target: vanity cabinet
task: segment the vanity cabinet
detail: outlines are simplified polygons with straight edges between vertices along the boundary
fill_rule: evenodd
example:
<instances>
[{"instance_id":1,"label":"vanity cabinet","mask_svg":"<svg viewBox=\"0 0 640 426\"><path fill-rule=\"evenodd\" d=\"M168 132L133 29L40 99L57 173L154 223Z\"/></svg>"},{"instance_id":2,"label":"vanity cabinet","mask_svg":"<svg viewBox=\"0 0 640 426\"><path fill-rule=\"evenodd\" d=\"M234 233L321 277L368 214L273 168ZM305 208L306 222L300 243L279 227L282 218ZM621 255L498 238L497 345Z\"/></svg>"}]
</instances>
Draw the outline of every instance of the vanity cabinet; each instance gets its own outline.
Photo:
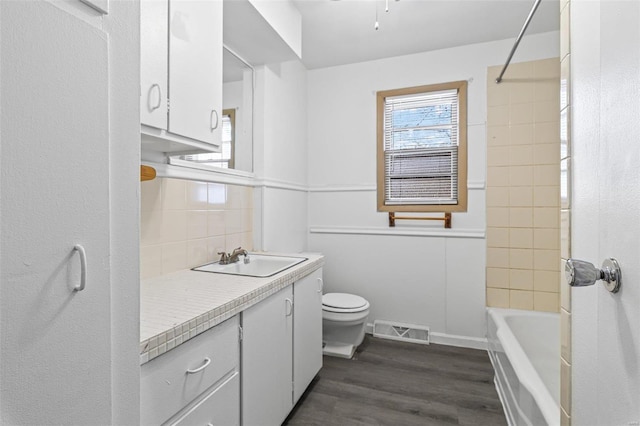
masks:
<instances>
[{"instance_id":1,"label":"vanity cabinet","mask_svg":"<svg viewBox=\"0 0 640 426\"><path fill-rule=\"evenodd\" d=\"M140 104L143 141L150 149L165 152L219 151L221 141L222 83L222 1L168 0L142 0L141 5L141 83Z\"/></svg>"},{"instance_id":2,"label":"vanity cabinet","mask_svg":"<svg viewBox=\"0 0 640 426\"><path fill-rule=\"evenodd\" d=\"M141 425L171 424L173 425L210 424L239 425L240 407L239 376L239 319L235 316L143 365L141 369Z\"/></svg>"},{"instance_id":3,"label":"vanity cabinet","mask_svg":"<svg viewBox=\"0 0 640 426\"><path fill-rule=\"evenodd\" d=\"M293 407L322 366L322 268L242 312L243 337L242 342L242 417L244 425L277 425L283 422Z\"/></svg>"}]
</instances>

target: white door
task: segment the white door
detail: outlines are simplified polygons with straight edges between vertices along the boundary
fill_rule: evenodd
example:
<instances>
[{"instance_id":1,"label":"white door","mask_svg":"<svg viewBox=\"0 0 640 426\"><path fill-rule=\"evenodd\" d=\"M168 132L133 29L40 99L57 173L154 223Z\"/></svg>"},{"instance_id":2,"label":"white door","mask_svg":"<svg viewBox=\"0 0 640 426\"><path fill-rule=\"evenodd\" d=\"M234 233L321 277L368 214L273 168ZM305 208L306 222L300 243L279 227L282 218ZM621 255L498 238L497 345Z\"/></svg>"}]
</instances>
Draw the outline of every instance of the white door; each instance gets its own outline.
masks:
<instances>
[{"instance_id":1,"label":"white door","mask_svg":"<svg viewBox=\"0 0 640 426\"><path fill-rule=\"evenodd\" d=\"M49 3L40 1L1 1L0 5L1 31L1 157L0 202L1 206L0 315L0 424L110 424L112 417L111 291L110 284L109 121L109 42L107 33ZM76 292L73 288L80 284L80 259L73 249L77 243L85 247L88 263L86 289Z\"/></svg>"},{"instance_id":2,"label":"white door","mask_svg":"<svg viewBox=\"0 0 640 426\"><path fill-rule=\"evenodd\" d=\"M618 294L610 294L599 281L592 287L572 288L572 330L571 405L572 425L637 425L640 420L640 1L576 1L571 3L571 101L572 115L571 136L572 193L571 254L573 258L587 260L599 267L605 258L616 257L622 268L622 287Z\"/></svg>"}]
</instances>

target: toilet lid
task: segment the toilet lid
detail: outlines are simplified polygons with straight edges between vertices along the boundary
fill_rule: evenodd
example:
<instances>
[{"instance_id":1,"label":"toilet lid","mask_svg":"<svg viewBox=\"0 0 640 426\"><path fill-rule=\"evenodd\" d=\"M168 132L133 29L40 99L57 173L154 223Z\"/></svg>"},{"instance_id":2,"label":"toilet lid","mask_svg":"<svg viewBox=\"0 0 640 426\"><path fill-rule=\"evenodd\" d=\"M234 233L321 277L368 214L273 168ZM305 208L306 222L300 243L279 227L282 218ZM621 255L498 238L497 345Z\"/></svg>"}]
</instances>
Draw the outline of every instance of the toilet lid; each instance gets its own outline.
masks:
<instances>
[{"instance_id":1,"label":"toilet lid","mask_svg":"<svg viewBox=\"0 0 640 426\"><path fill-rule=\"evenodd\" d=\"M322 300L323 305L326 307L338 309L353 309L362 308L369 303L363 298L359 296L351 294L343 293L328 293L323 295Z\"/></svg>"}]
</instances>

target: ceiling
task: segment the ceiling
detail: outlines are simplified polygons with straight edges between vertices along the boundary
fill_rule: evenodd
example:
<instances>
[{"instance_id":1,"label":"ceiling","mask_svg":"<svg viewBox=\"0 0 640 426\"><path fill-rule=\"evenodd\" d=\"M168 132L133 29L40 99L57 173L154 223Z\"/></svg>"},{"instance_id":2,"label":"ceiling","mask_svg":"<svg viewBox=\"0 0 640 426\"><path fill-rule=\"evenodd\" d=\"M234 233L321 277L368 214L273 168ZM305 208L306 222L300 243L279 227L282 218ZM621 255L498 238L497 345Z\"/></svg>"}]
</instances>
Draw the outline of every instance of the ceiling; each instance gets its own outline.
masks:
<instances>
[{"instance_id":1,"label":"ceiling","mask_svg":"<svg viewBox=\"0 0 640 426\"><path fill-rule=\"evenodd\" d=\"M502 39L516 39L533 5L534 0L389 0L389 12L385 13L385 0L293 0L302 15L303 56L302 61L308 69L312 69L359 62ZM527 34L541 33L559 29L559 0L543 0L527 29ZM377 7L379 30L374 30Z\"/></svg>"}]
</instances>

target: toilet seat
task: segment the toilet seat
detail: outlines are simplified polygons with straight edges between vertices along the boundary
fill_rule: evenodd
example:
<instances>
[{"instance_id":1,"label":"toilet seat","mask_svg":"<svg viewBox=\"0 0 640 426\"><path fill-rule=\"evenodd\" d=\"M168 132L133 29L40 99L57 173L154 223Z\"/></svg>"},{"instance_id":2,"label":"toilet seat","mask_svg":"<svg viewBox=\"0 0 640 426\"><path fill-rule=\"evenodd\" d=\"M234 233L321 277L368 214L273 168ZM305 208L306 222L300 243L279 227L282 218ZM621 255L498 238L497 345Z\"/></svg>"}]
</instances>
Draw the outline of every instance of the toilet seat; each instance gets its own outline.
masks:
<instances>
[{"instance_id":1,"label":"toilet seat","mask_svg":"<svg viewBox=\"0 0 640 426\"><path fill-rule=\"evenodd\" d=\"M344 313L355 313L362 312L368 309L370 305L366 299L356 295L344 293L328 293L322 296L322 309L327 312Z\"/></svg>"}]
</instances>

